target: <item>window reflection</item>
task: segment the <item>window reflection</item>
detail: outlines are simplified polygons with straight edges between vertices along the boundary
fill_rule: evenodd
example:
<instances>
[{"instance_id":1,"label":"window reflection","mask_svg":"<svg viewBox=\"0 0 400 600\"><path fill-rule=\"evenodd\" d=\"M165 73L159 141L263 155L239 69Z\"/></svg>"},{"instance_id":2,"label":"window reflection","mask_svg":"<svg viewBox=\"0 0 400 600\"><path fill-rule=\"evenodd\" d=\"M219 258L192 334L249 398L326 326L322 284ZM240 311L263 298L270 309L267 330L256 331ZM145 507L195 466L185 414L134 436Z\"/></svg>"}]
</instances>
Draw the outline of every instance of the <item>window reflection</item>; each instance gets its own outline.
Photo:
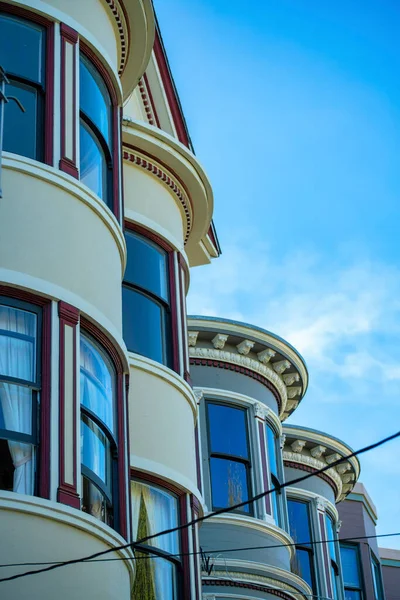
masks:
<instances>
[{"instance_id":1,"label":"window reflection","mask_svg":"<svg viewBox=\"0 0 400 600\"><path fill-rule=\"evenodd\" d=\"M292 571L302 577L316 593L316 589L314 571L314 556L313 551L309 507L308 503L290 499L287 500L290 533L296 544L296 553L291 566Z\"/></svg>"},{"instance_id":2,"label":"window reflection","mask_svg":"<svg viewBox=\"0 0 400 600\"><path fill-rule=\"evenodd\" d=\"M358 545L342 545L341 543L340 548L341 561L345 594L345 600L360 600L362 597L362 584L360 563Z\"/></svg>"},{"instance_id":3,"label":"window reflection","mask_svg":"<svg viewBox=\"0 0 400 600\"><path fill-rule=\"evenodd\" d=\"M173 351L172 320L170 300L169 280L170 276L169 256L167 252L142 235L126 230L125 235L128 257L122 292L123 310L123 333L125 342L129 351L138 353L170 367L179 368L173 361Z\"/></svg>"},{"instance_id":4,"label":"window reflection","mask_svg":"<svg viewBox=\"0 0 400 600\"><path fill-rule=\"evenodd\" d=\"M6 95L18 97L26 112L22 112L15 102L11 101L4 105L3 149L36 160L43 160L44 150L44 124L45 70L45 47L46 37L44 28L29 21L15 16L2 13L0 17L0 64L5 70L10 83L6 85Z\"/></svg>"},{"instance_id":5,"label":"window reflection","mask_svg":"<svg viewBox=\"0 0 400 600\"><path fill-rule=\"evenodd\" d=\"M140 550L135 552L135 577L133 587L133 598L139 600L178 600L178 579L181 566L179 532L174 532L164 536L158 536L139 546ZM176 527L179 522L178 500L174 495L158 487L137 481L132 481L131 489L132 493L132 513L133 539L137 541L161 530Z\"/></svg>"},{"instance_id":6,"label":"window reflection","mask_svg":"<svg viewBox=\"0 0 400 600\"><path fill-rule=\"evenodd\" d=\"M209 459L212 503L213 509L228 507L245 501L251 496L250 475L250 457L248 444L247 413L244 409L215 402L208 401L207 406ZM236 511L252 514L252 505L247 504Z\"/></svg>"}]
</instances>

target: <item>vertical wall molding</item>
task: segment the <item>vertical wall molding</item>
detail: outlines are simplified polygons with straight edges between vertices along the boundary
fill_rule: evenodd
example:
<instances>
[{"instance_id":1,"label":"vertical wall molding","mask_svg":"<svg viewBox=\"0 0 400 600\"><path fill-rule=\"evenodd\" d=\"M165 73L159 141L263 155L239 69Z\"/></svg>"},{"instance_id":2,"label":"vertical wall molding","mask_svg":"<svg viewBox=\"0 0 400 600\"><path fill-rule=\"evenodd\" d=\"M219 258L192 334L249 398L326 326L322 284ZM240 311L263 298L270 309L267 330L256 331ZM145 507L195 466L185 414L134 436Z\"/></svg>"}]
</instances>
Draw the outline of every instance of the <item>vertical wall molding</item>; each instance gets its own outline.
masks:
<instances>
[{"instance_id":1,"label":"vertical wall molding","mask_svg":"<svg viewBox=\"0 0 400 600\"><path fill-rule=\"evenodd\" d=\"M261 461L262 479L264 488L263 492L269 490L269 472L268 467L266 447L265 424L265 420L258 417L256 417L256 421L258 428L258 433L260 448ZM270 495L268 493L265 497L265 508L267 515L272 516L272 512Z\"/></svg>"},{"instance_id":2,"label":"vertical wall molding","mask_svg":"<svg viewBox=\"0 0 400 600\"><path fill-rule=\"evenodd\" d=\"M79 509L80 505L80 497L77 490L77 404L77 328L79 320L79 311L74 307L60 300L58 305L59 325L60 329L59 334L59 484L57 494L57 501Z\"/></svg>"},{"instance_id":3,"label":"vertical wall molding","mask_svg":"<svg viewBox=\"0 0 400 600\"><path fill-rule=\"evenodd\" d=\"M180 301L181 325L182 344L183 376L185 381L192 385L189 369L189 360L187 336L187 316L185 284L186 278L186 266L182 254L178 253L178 285Z\"/></svg>"},{"instance_id":4,"label":"vertical wall molding","mask_svg":"<svg viewBox=\"0 0 400 600\"><path fill-rule=\"evenodd\" d=\"M330 565L330 557L328 553L328 544L326 543L321 544L322 548L324 568L323 572L326 585L326 594L322 594L330 598L333 598L333 594L331 578ZM327 537L325 522L325 512L318 509L317 512L319 524L320 532L320 537L321 541L329 539Z\"/></svg>"},{"instance_id":5,"label":"vertical wall molding","mask_svg":"<svg viewBox=\"0 0 400 600\"><path fill-rule=\"evenodd\" d=\"M76 117L77 97L76 91L77 77L77 55L78 33L73 29L65 24L61 23L60 27L61 45L61 63L60 76L61 98L60 117L61 121L60 154L59 169L79 179L79 172L77 164L77 121Z\"/></svg>"}]
</instances>

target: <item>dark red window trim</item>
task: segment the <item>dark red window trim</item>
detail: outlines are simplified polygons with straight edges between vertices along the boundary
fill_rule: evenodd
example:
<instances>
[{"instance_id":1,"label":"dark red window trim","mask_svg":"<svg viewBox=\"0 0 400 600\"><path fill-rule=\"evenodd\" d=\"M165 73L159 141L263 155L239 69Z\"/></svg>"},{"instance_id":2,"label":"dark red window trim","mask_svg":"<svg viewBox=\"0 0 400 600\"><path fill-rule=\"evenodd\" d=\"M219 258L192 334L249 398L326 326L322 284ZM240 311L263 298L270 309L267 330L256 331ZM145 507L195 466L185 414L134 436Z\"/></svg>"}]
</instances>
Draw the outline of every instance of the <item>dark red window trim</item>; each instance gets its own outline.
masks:
<instances>
[{"instance_id":1,"label":"dark red window trim","mask_svg":"<svg viewBox=\"0 0 400 600\"><path fill-rule=\"evenodd\" d=\"M262 470L263 488L265 491L270 489L269 483L268 472L268 466L266 454L266 441L264 428L266 422L258 420L258 428L260 444ZM272 512L270 496L268 493L265 497L265 506L267 514L272 515Z\"/></svg>"},{"instance_id":2,"label":"dark red window trim","mask_svg":"<svg viewBox=\"0 0 400 600\"><path fill-rule=\"evenodd\" d=\"M42 308L42 333L41 379L39 440L38 483L38 496L46 499L50 499L50 434L51 412L51 330L52 326L51 309L51 300L21 289L0 285L0 295L27 302Z\"/></svg>"},{"instance_id":3,"label":"dark red window trim","mask_svg":"<svg viewBox=\"0 0 400 600\"><path fill-rule=\"evenodd\" d=\"M179 524L183 525L189 522L187 506L187 493L168 481L162 479L152 474L131 468L130 470L131 480L133 479L157 486L165 489L177 496L179 504L180 519ZM183 528L180 533L181 537L182 564L183 574L183 599L190 599L190 592L191 588L190 583L190 567L189 544L189 528Z\"/></svg>"},{"instance_id":4,"label":"dark red window trim","mask_svg":"<svg viewBox=\"0 0 400 600\"><path fill-rule=\"evenodd\" d=\"M186 283L188 276L188 269L181 253L178 253L178 260L179 290L181 314L181 334L182 342L183 364L183 376L186 382L192 387L192 383L190 375L189 366L188 344L187 337L187 314L186 293L182 281L182 275Z\"/></svg>"},{"instance_id":5,"label":"dark red window trim","mask_svg":"<svg viewBox=\"0 0 400 600\"><path fill-rule=\"evenodd\" d=\"M119 222L121 217L120 196L120 184L121 162L122 151L121 150L121 129L122 125L119 118L120 112L120 108L117 95L113 81L108 71L99 58L90 47L81 40L80 43L80 50L99 72L107 88L110 95L112 106L112 148L111 152L113 163L113 170L112 175L113 183L112 187L113 207L113 212Z\"/></svg>"},{"instance_id":6,"label":"dark red window trim","mask_svg":"<svg viewBox=\"0 0 400 600\"><path fill-rule=\"evenodd\" d=\"M189 148L191 148L191 144L186 124L179 99L173 79L159 29L158 24L156 26L155 38L153 50L154 50L156 60L160 73L168 103L179 141Z\"/></svg>"},{"instance_id":7,"label":"dark red window trim","mask_svg":"<svg viewBox=\"0 0 400 600\"><path fill-rule=\"evenodd\" d=\"M24 18L45 27L46 31L46 58L45 81L45 107L44 124L45 128L44 135L44 150L43 163L53 166L53 160L54 154L53 150L54 122L54 23L39 14L12 4L0 2L0 11Z\"/></svg>"},{"instance_id":8,"label":"dark red window trim","mask_svg":"<svg viewBox=\"0 0 400 600\"><path fill-rule=\"evenodd\" d=\"M126 230L136 233L153 242L164 250L168 255L168 270L169 278L170 300L172 347L172 367L175 372L181 374L178 330L177 297L177 287L175 267L175 250L163 239L153 232L140 225L126 220L124 224Z\"/></svg>"},{"instance_id":9,"label":"dark red window trim","mask_svg":"<svg viewBox=\"0 0 400 600\"><path fill-rule=\"evenodd\" d=\"M76 426L77 400L76 396L77 376L76 346L77 344L77 327L79 320L79 313L78 309L62 301L58 302L59 328L59 484L57 492L57 501L78 509L80 508L80 497L77 491L77 445ZM65 399L64 395L65 383L65 326L69 326L73 328L73 439L71 440L73 445L73 484L65 482L65 455L64 451L65 445L65 425L64 421L65 407Z\"/></svg>"},{"instance_id":10,"label":"dark red window trim","mask_svg":"<svg viewBox=\"0 0 400 600\"><path fill-rule=\"evenodd\" d=\"M77 123L73 122L73 156L72 160L65 156L65 140L66 136L65 125L66 96L65 83L65 46L67 42L74 45L73 83L73 102L72 113L76 116L76 81L77 77L76 66L76 54L77 50L78 34L75 30L63 23L60 24L61 48L61 59L60 80L61 96L60 119L61 126L60 155L59 168L79 180L79 171L76 158L76 131Z\"/></svg>"},{"instance_id":11,"label":"dark red window trim","mask_svg":"<svg viewBox=\"0 0 400 600\"><path fill-rule=\"evenodd\" d=\"M114 345L108 337L93 323L81 315L80 323L81 325L81 331L89 334L105 349L113 363L117 374L116 398L117 406L117 435L118 457L118 507L119 523L116 523L116 528L122 536L126 539L128 534L127 521L127 482L128 478L127 465L127 456L129 456L129 451L127 444L128 403L126 399L125 392L124 367L120 356Z\"/></svg>"}]
</instances>

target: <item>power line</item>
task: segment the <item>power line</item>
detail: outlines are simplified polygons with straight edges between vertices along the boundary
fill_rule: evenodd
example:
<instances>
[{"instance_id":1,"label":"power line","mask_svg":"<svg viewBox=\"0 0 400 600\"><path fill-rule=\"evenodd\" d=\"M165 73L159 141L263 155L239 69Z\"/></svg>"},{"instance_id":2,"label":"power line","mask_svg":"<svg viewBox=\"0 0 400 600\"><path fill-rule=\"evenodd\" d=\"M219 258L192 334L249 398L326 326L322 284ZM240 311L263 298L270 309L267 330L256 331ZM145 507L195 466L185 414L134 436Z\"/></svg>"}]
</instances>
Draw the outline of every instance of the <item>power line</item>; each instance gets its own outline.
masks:
<instances>
[{"instance_id":1,"label":"power line","mask_svg":"<svg viewBox=\"0 0 400 600\"><path fill-rule=\"evenodd\" d=\"M275 491L279 491L289 486L299 483L324 472L351 458L367 452L385 444L399 437L400 437L400 430L398 432L354 452L333 462L314 472L296 478L265 491L249 499L226 508L219 509L206 515L199 517L181 525L161 531L143 538L135 542L131 542L112 548L107 549L82 558L73 559L48 566L42 569L28 571L4 578L0 578L0 583L53 570L61 567L88 561L110 553L115 552L129 548L136 548L148 541L157 537L180 531L218 515L227 513L254 503Z\"/></svg>"},{"instance_id":2,"label":"power line","mask_svg":"<svg viewBox=\"0 0 400 600\"><path fill-rule=\"evenodd\" d=\"M100 558L84 561L88 563L122 561L131 561L172 558L206 554L220 554L230 552L236 552L279 548L283 547L310 546L334 542L345 543L368 539L373 539L400 536L400 532L381 534L366 536L361 536L345 538L335 538L324 540L320 540L292 543L283 543L268 545L219 549L204 550L189 552L157 554L147 554L143 556L108 558ZM0 564L0 568L28 566L57 565L62 565L63 563L59 561L50 561L46 562L32 562L16 563ZM145 553L158 550L158 548L149 546L145 548L137 548L138 551Z\"/></svg>"}]
</instances>

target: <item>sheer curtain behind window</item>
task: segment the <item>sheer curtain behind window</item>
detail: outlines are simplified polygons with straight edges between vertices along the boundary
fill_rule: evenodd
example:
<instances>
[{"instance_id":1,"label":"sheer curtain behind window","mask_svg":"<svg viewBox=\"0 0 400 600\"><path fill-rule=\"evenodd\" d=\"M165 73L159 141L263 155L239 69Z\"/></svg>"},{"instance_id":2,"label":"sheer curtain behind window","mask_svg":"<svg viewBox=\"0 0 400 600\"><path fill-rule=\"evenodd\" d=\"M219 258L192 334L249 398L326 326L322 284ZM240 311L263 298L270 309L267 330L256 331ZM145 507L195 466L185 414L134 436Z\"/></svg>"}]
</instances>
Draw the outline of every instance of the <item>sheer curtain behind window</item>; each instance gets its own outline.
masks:
<instances>
[{"instance_id":1,"label":"sheer curtain behind window","mask_svg":"<svg viewBox=\"0 0 400 600\"><path fill-rule=\"evenodd\" d=\"M5 429L11 432L16 432L30 435L32 431L32 391L27 387L18 385L16 380L32 381L34 377L35 365L35 346L36 316L32 313L5 306L0 306L0 376L12 377L17 384L0 381L0 402ZM33 458L33 446L9 439L8 444L15 470L14 475L13 491L25 494L33 494L33 475L34 471Z\"/></svg>"}]
</instances>

